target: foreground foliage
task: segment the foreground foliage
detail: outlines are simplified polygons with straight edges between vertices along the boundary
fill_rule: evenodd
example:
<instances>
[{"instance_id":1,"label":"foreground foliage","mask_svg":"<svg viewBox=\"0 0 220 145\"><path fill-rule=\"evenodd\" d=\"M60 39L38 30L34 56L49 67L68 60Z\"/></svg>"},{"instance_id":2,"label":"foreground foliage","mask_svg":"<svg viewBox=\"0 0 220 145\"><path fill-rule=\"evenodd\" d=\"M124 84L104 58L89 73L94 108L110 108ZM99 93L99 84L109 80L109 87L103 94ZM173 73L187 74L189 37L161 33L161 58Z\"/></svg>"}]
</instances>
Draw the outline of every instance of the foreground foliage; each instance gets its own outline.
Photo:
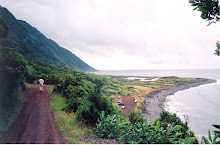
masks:
<instances>
[{"instance_id":1,"label":"foreground foliage","mask_svg":"<svg viewBox=\"0 0 220 145\"><path fill-rule=\"evenodd\" d=\"M156 124L158 120L159 121L163 123L163 126L165 129L172 124L176 125L180 125L182 126L181 131L184 134L180 135L184 138L191 137L195 137L195 136L194 132L190 131L188 125L188 123L187 122L183 123L179 117L177 117L175 113L173 114L172 114L167 111L163 111L160 113L160 117L157 119L156 120L154 124ZM197 141L196 141L197 143L199 142Z\"/></svg>"},{"instance_id":2,"label":"foreground foliage","mask_svg":"<svg viewBox=\"0 0 220 145\"><path fill-rule=\"evenodd\" d=\"M207 138L203 136L202 138L204 143L207 144L220 144L220 131L219 130L215 130L213 131L214 133L214 139L211 135L210 129L208 132L208 140ZM216 129L220 129L220 125L213 125Z\"/></svg>"},{"instance_id":3,"label":"foreground foliage","mask_svg":"<svg viewBox=\"0 0 220 145\"><path fill-rule=\"evenodd\" d=\"M180 125L175 125L174 123L166 128L163 128L164 124L159 121L157 121L156 125L152 125L147 123L147 120L142 121L144 122L139 122L134 124L130 123L124 119L116 115L109 115L105 116L103 111L102 113L99 120L98 119L97 127L95 130L97 136L102 138L111 139L116 139L121 142L124 143L135 144L139 143L144 144L173 144L181 143L188 144L196 142L197 138L193 137L191 137L183 138L183 133L181 132L182 126Z\"/></svg>"}]
</instances>

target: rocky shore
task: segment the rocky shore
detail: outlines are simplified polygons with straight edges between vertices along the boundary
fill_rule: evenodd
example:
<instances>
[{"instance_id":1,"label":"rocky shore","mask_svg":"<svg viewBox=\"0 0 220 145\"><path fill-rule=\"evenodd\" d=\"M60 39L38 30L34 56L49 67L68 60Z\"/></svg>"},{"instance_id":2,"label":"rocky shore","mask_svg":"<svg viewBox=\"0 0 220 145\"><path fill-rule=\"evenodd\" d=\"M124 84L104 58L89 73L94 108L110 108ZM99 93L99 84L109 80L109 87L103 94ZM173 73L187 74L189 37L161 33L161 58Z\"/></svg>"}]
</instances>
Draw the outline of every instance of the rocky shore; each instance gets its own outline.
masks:
<instances>
[{"instance_id":1,"label":"rocky shore","mask_svg":"<svg viewBox=\"0 0 220 145\"><path fill-rule=\"evenodd\" d=\"M154 120L160 116L160 112L164 110L166 99L167 96L172 95L179 91L187 89L194 87L198 87L198 86L211 83L215 83L216 81L217 80L205 79L198 79L198 81L194 83L184 84L173 87L169 89L161 90L155 93L152 93L146 96L145 101L145 109L143 111L144 118L147 118L148 121Z\"/></svg>"}]
</instances>

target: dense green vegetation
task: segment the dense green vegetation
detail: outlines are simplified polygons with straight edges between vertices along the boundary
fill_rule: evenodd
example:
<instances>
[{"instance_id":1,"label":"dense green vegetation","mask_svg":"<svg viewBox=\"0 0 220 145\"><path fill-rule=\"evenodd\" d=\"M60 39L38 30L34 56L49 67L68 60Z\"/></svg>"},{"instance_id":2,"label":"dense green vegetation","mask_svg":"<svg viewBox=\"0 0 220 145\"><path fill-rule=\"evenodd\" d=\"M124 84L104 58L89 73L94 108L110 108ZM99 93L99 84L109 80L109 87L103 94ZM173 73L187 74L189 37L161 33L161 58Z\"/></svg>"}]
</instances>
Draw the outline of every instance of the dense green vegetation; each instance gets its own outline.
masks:
<instances>
[{"instance_id":1,"label":"dense green vegetation","mask_svg":"<svg viewBox=\"0 0 220 145\"><path fill-rule=\"evenodd\" d=\"M181 143L188 144L196 142L197 138L193 137L184 137L183 134L184 134L181 130L183 127L180 125L176 125L173 123L169 126L165 128L163 122L157 121L155 126L147 123L147 120L141 121L134 124L130 123L125 119L121 118L120 116L114 115L109 115L105 116L103 112L97 125L97 128L95 129L96 135L102 138L111 139L117 139L119 142L131 144L135 144L139 143L144 144L170 144L174 143L177 144Z\"/></svg>"},{"instance_id":2,"label":"dense green vegetation","mask_svg":"<svg viewBox=\"0 0 220 145\"><path fill-rule=\"evenodd\" d=\"M2 27L6 26L5 25L1 25L2 21L6 22L8 28L7 37L2 40L1 41L0 45L2 45L6 46L10 48L13 48L19 53L26 57L35 59L65 67L66 67L73 70L84 71L94 71L94 68L91 67L69 51L61 47L56 43L52 40L47 38L35 28L30 25L26 22L25 21L17 20L7 9L0 6L0 16L3 18L0 18L0 35L6 35L5 31L2 31Z\"/></svg>"},{"instance_id":3,"label":"dense green vegetation","mask_svg":"<svg viewBox=\"0 0 220 145\"><path fill-rule=\"evenodd\" d=\"M187 123L183 123L175 114L171 114L166 111L161 112L160 117L156 120L154 124L148 124L147 120L142 118L141 114L136 111L132 111L129 117L130 122L121 116L117 115L106 115L103 111L95 129L96 136L106 139L115 139L122 143L135 144L190 144L194 144L199 143L193 132L189 130ZM220 144L220 131L214 130L214 137L211 136L210 129L208 139L203 136L203 143L208 144L212 143L213 144ZM215 128L220 129L220 125L213 125ZM141 118L138 120L135 118ZM136 122L133 121L136 120Z\"/></svg>"},{"instance_id":4,"label":"dense green vegetation","mask_svg":"<svg viewBox=\"0 0 220 145\"><path fill-rule=\"evenodd\" d=\"M175 113L173 114L172 114L167 111L163 111L160 113L160 117L157 119L156 120L154 124L156 125L156 122L159 121L162 123L164 128L166 128L170 125L172 124L176 125L180 125L182 126L181 131L184 134L182 135L184 138L189 137L195 137L195 136L194 132L190 131L189 132L189 128L187 122L183 123L179 117L177 117Z\"/></svg>"},{"instance_id":5,"label":"dense green vegetation","mask_svg":"<svg viewBox=\"0 0 220 145\"><path fill-rule=\"evenodd\" d=\"M189 130L187 122L183 123L180 119L176 114L171 114L166 111L160 112L160 118L155 120L154 124L148 124L147 120L143 118L142 114L137 111L131 111L129 118L130 123L123 117L119 115L106 115L103 111L95 129L96 136L106 139L115 139L122 143L135 144L193 144L198 144L198 141L193 132ZM202 143L208 144L212 143L213 144L220 144L220 131L216 130L212 132L214 132L214 138L211 134L209 129L208 135L208 139L203 136L202 139ZM213 125L216 129L220 129L220 125Z\"/></svg>"},{"instance_id":6,"label":"dense green vegetation","mask_svg":"<svg viewBox=\"0 0 220 145\"><path fill-rule=\"evenodd\" d=\"M53 85L59 83L60 78L65 74L77 73L75 72L77 71L72 71L68 69L62 68L64 67L56 66L57 65L47 63L42 61L31 59L25 59L27 60L27 64L26 66L28 73L26 77L26 82L29 83L34 83L36 84L39 78L44 78L46 84Z\"/></svg>"},{"instance_id":7,"label":"dense green vegetation","mask_svg":"<svg viewBox=\"0 0 220 145\"><path fill-rule=\"evenodd\" d=\"M67 101L67 106L63 109L67 112L75 112L77 120L85 123L90 125L94 125L97 121L102 110L103 111L107 113L105 114L113 114L117 113L115 107L112 105L111 100L108 99L102 95L101 90L102 85L103 85L101 80L95 79L93 83L85 79L82 74L78 73L74 73L76 74L68 75L64 76L60 81L60 83L55 87L55 91L63 94Z\"/></svg>"},{"instance_id":8,"label":"dense green vegetation","mask_svg":"<svg viewBox=\"0 0 220 145\"><path fill-rule=\"evenodd\" d=\"M27 72L25 67L26 63L22 56L14 52L13 49L5 48L0 46L0 135L2 134L4 129L8 126L11 119L15 116L22 104L22 96L20 93L21 90L25 89L24 80L25 76Z\"/></svg>"}]
</instances>

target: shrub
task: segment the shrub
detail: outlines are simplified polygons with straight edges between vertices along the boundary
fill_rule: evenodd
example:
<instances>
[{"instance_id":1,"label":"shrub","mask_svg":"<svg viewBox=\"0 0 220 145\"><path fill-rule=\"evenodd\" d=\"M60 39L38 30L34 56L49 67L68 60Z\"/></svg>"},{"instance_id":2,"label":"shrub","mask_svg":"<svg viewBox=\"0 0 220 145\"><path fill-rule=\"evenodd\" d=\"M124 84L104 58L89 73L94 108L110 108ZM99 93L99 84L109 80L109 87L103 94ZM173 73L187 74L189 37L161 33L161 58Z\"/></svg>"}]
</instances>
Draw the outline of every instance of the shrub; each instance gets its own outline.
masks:
<instances>
[{"instance_id":1,"label":"shrub","mask_svg":"<svg viewBox=\"0 0 220 145\"><path fill-rule=\"evenodd\" d=\"M96 85L93 90L90 90L90 92L88 95L88 96L85 101L87 103L85 103L81 106L80 106L79 110L77 110L78 117L77 117L80 122L80 120L82 121L86 123L86 124L95 125L95 124L99 118L99 116L103 110L107 115L111 115L116 113L116 109L115 108L110 101L110 100L103 96L101 92L102 83L101 80L96 80ZM90 116L93 118L88 120L87 118L90 117ZM88 106L84 105L87 104Z\"/></svg>"},{"instance_id":2,"label":"shrub","mask_svg":"<svg viewBox=\"0 0 220 145\"><path fill-rule=\"evenodd\" d=\"M174 124L166 129L163 128L163 124L158 121L156 124L156 126L152 125L148 125L146 119L142 124L142 122L134 124L135 125L130 125L123 130L125 132L121 133L124 134L118 140L124 143L135 144L173 144L182 143L186 142L188 138L186 140L181 138L182 133L181 133L180 129L181 131L182 126L178 125L174 125ZM193 143L196 139L197 138L192 138L188 140L188 142Z\"/></svg>"},{"instance_id":3,"label":"shrub","mask_svg":"<svg viewBox=\"0 0 220 145\"><path fill-rule=\"evenodd\" d=\"M140 122L143 122L144 119L143 118L142 111L140 110L132 110L129 115L129 121L133 124Z\"/></svg>"},{"instance_id":4,"label":"shrub","mask_svg":"<svg viewBox=\"0 0 220 145\"><path fill-rule=\"evenodd\" d=\"M77 112L76 113L76 119L79 121L83 122L88 125L93 125L97 122L97 118L98 119L100 114L99 113L99 112L95 106L95 104L87 100L86 101L86 102L78 108Z\"/></svg>"},{"instance_id":5,"label":"shrub","mask_svg":"<svg viewBox=\"0 0 220 145\"><path fill-rule=\"evenodd\" d=\"M60 92L61 92L66 99L68 100L66 102L67 106L63 109L67 112L76 112L76 117L78 121L81 121L88 125L95 125L95 124L99 118L101 111L104 111L107 115L116 113L116 110L111 101L102 95L101 90L103 83L101 79L92 79L93 83L85 81L84 76L79 73L78 73L66 75L60 80L60 84L59 84L55 87L55 91Z\"/></svg>"},{"instance_id":6,"label":"shrub","mask_svg":"<svg viewBox=\"0 0 220 145\"><path fill-rule=\"evenodd\" d=\"M101 137L99 138L110 139L116 139L120 137L121 136L122 128L126 125L124 124L128 124L127 120L124 118L120 118L119 116L115 115L109 115L105 116L105 114L103 110L100 116L100 119L98 121L97 126L95 130L96 136Z\"/></svg>"},{"instance_id":7,"label":"shrub","mask_svg":"<svg viewBox=\"0 0 220 145\"><path fill-rule=\"evenodd\" d=\"M67 105L64 109L65 111L70 112L76 112L78 107L84 103L85 99L86 98L88 93L86 92L82 86L75 86L69 85L65 91L66 96L65 97L67 100Z\"/></svg>"},{"instance_id":8,"label":"shrub","mask_svg":"<svg viewBox=\"0 0 220 145\"><path fill-rule=\"evenodd\" d=\"M160 114L160 118L156 119L157 120L153 123L156 124L157 121L159 121L163 123L163 127L166 129L169 126L174 123L174 125L180 125L182 126L181 131L183 132L182 137L184 138L191 137L195 137L194 132L190 131L189 130L188 124L187 122L183 123L179 117L177 117L175 113L173 114L172 114L167 111L162 111Z\"/></svg>"},{"instance_id":9,"label":"shrub","mask_svg":"<svg viewBox=\"0 0 220 145\"><path fill-rule=\"evenodd\" d=\"M183 133L181 132L182 126L173 124L165 129L163 124L159 121L157 121L156 125L149 125L146 120L133 124L126 121L127 120L120 119L120 116L114 115L109 115L105 116L104 117L103 112L100 117L100 120L98 120L97 127L95 130L96 135L99 137L109 139L116 139L119 141L123 143L136 144L140 143L143 144L163 144L184 143L186 144L191 143L195 143L197 139L197 138L193 137L189 137L185 138L182 137Z\"/></svg>"}]
</instances>

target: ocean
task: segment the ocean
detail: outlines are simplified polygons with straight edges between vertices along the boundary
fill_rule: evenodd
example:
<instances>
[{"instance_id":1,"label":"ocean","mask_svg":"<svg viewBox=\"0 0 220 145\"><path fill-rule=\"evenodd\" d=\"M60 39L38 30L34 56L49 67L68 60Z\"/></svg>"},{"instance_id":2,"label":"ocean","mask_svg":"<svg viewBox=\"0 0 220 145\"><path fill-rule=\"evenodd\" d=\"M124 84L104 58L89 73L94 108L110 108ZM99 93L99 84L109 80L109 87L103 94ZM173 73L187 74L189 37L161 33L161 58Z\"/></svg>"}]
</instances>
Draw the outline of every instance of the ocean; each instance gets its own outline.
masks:
<instances>
[{"instance_id":1,"label":"ocean","mask_svg":"<svg viewBox=\"0 0 220 145\"><path fill-rule=\"evenodd\" d=\"M192 69L181 70L125 70L119 71L121 70L114 71L110 70L106 71L96 71L95 74L100 74L120 76L148 76L157 77L174 76L181 77L200 78L204 78L213 79L217 80L217 83L208 84L196 87L181 91L179 91L173 95L167 97L167 101L165 109L172 113L176 113L182 120L187 121L190 128L199 138L202 136L208 136L208 129L214 130L213 124L220 124L220 113L217 111L220 111L220 69L197 69L192 70Z\"/></svg>"}]
</instances>

